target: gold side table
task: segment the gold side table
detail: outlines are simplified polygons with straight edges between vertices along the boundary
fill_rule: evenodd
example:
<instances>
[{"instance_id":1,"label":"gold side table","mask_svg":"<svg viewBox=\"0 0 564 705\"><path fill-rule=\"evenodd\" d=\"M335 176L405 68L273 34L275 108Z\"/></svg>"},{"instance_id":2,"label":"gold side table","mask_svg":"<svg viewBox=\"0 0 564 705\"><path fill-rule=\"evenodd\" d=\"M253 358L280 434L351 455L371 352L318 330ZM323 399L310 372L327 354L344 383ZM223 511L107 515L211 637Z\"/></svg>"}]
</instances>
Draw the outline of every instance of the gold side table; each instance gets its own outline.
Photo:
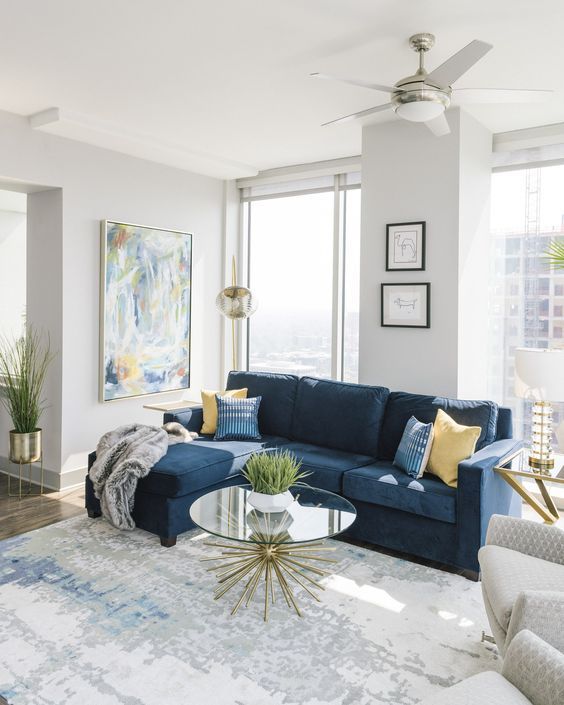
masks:
<instances>
[{"instance_id":1,"label":"gold side table","mask_svg":"<svg viewBox=\"0 0 564 705\"><path fill-rule=\"evenodd\" d=\"M502 465L494 467L494 471L500 474L507 483L521 496L524 501L536 511L547 524L553 524L558 521L560 517L558 509L552 497L551 497L548 483L553 483L559 485L564 485L564 472L562 468L555 468L548 472L542 472L529 466L527 460L527 449L522 449L505 458ZM523 479L534 480L544 501L544 505L523 485Z\"/></svg>"}]
</instances>

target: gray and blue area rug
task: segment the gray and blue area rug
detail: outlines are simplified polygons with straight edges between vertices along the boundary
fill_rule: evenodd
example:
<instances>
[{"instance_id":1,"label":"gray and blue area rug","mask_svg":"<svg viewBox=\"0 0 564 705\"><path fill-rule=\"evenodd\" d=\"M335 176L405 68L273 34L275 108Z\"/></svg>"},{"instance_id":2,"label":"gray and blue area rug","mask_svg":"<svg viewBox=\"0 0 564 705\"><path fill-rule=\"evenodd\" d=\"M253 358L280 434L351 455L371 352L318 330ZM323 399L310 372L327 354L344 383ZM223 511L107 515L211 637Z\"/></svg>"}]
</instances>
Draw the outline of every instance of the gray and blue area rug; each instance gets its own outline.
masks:
<instances>
[{"instance_id":1,"label":"gray and blue area rug","mask_svg":"<svg viewBox=\"0 0 564 705\"><path fill-rule=\"evenodd\" d=\"M0 693L13 705L374 705L380 703L410 705L476 672L498 667L496 654L480 643L481 630L487 625L478 585L463 578L339 542L334 556L339 562L326 582L321 604L300 595L304 618L296 617L279 597L266 624L262 620L260 599L233 617L229 615L234 596L213 602L214 576L200 560L212 550L204 545L202 532L184 534L175 549L160 548L157 538L139 530L127 534L117 531L103 521L78 517L0 543Z\"/></svg>"}]
</instances>

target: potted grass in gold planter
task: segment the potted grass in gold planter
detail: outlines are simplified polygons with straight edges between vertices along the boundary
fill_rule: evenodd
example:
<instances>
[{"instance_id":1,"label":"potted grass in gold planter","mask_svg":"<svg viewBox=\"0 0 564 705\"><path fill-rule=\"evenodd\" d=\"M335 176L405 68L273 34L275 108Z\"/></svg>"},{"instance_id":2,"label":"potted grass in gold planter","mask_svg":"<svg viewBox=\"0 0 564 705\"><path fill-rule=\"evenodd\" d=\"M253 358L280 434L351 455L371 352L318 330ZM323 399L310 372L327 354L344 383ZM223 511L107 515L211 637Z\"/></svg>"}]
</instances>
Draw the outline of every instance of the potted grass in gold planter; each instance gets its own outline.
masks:
<instances>
[{"instance_id":1,"label":"potted grass in gold planter","mask_svg":"<svg viewBox=\"0 0 564 705\"><path fill-rule=\"evenodd\" d=\"M13 340L4 338L0 340L0 400L10 416L14 427L10 432L10 460L15 463L24 464L38 461L42 455L42 443L41 430L38 426L39 419L45 407L42 392L49 365L53 358L50 349L49 338L45 342L41 336L32 326L26 326L24 334Z\"/></svg>"},{"instance_id":2,"label":"potted grass in gold planter","mask_svg":"<svg viewBox=\"0 0 564 705\"><path fill-rule=\"evenodd\" d=\"M289 488L301 484L300 480L312 473L301 472L302 461L298 461L294 454L286 450L277 450L258 453L251 456L242 472L243 476L248 480L252 488L247 501L256 509L264 513L284 511L295 500Z\"/></svg>"}]
</instances>

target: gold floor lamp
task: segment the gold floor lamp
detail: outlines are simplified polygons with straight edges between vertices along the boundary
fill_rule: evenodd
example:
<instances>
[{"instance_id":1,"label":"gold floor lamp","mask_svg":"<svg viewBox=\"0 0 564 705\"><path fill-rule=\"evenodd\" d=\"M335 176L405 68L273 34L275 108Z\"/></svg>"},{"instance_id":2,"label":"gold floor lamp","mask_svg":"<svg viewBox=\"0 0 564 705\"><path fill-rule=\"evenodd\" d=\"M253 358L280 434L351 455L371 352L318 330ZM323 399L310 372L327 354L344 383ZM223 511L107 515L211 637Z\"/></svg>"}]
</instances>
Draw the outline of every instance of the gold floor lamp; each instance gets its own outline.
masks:
<instances>
[{"instance_id":1,"label":"gold floor lamp","mask_svg":"<svg viewBox=\"0 0 564 705\"><path fill-rule=\"evenodd\" d=\"M216 306L223 315L232 322L232 369L237 370L237 352L236 321L249 318L256 310L257 306L257 302L256 298L248 288L242 286L238 286L236 280L236 266L235 257L232 258L232 285L225 288L216 296Z\"/></svg>"}]
</instances>

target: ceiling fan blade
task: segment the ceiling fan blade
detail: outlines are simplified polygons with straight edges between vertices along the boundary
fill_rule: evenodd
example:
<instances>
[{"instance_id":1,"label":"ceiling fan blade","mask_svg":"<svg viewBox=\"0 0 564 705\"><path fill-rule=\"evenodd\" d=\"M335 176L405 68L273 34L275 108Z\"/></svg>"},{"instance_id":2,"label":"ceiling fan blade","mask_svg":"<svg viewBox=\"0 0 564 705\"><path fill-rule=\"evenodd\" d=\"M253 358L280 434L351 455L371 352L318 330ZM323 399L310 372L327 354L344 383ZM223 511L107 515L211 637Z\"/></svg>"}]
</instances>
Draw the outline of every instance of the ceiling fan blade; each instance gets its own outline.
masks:
<instances>
[{"instance_id":1,"label":"ceiling fan blade","mask_svg":"<svg viewBox=\"0 0 564 705\"><path fill-rule=\"evenodd\" d=\"M450 128L446 117L444 113L435 118L424 123L431 131L435 136L442 136L446 135L450 133Z\"/></svg>"},{"instance_id":2,"label":"ceiling fan blade","mask_svg":"<svg viewBox=\"0 0 564 705\"><path fill-rule=\"evenodd\" d=\"M336 81L356 86L390 93L398 89L393 87L356 80L338 77L326 74L315 72L308 75L313 78Z\"/></svg>"},{"instance_id":3,"label":"ceiling fan blade","mask_svg":"<svg viewBox=\"0 0 564 705\"><path fill-rule=\"evenodd\" d=\"M468 104L473 103L477 104L492 103L532 103L543 102L553 95L553 90L533 89L511 89L489 88L462 88L460 89L454 89L453 98L457 104Z\"/></svg>"},{"instance_id":4,"label":"ceiling fan blade","mask_svg":"<svg viewBox=\"0 0 564 705\"><path fill-rule=\"evenodd\" d=\"M460 50L435 69L428 74L426 81L444 87L450 86L476 63L480 59L494 47L490 44L479 40L474 40Z\"/></svg>"},{"instance_id":5,"label":"ceiling fan blade","mask_svg":"<svg viewBox=\"0 0 564 705\"><path fill-rule=\"evenodd\" d=\"M375 113L383 111L391 108L391 103L388 103L381 105L351 114L322 124L322 127L339 123L347 122L371 115Z\"/></svg>"}]
</instances>

